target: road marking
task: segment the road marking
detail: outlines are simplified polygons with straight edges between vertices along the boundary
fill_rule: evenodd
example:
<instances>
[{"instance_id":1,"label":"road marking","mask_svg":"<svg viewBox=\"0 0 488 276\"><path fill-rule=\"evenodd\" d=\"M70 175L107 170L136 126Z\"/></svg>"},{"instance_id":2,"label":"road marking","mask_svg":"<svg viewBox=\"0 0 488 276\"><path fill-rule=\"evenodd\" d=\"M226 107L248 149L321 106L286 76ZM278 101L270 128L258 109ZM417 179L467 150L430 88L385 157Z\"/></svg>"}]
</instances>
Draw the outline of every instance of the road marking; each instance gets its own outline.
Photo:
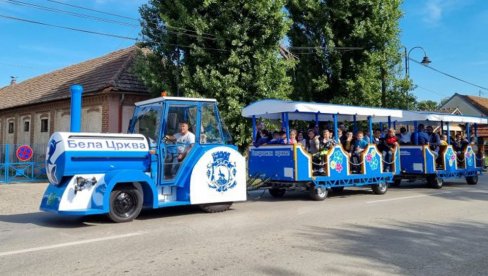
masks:
<instances>
[{"instance_id":1,"label":"road marking","mask_svg":"<svg viewBox=\"0 0 488 276\"><path fill-rule=\"evenodd\" d=\"M72 242L57 244L47 246L35 247L26 249L11 251L4 252L0 252L0 257L8 256L13 255L33 252L58 248L85 244L97 242L124 238L141 235L145 232L134 232L136 233L131 233L127 234L111 236L100 238L91 239Z\"/></svg>"},{"instance_id":2,"label":"road marking","mask_svg":"<svg viewBox=\"0 0 488 276\"><path fill-rule=\"evenodd\" d=\"M410 196L402 197L388 199L369 201L367 201L366 204L370 204L377 203L393 201L400 200L411 199L415 198L428 197L434 195L444 194L451 193L450 191L442 191L444 192L433 193L429 194L421 195Z\"/></svg>"}]
</instances>

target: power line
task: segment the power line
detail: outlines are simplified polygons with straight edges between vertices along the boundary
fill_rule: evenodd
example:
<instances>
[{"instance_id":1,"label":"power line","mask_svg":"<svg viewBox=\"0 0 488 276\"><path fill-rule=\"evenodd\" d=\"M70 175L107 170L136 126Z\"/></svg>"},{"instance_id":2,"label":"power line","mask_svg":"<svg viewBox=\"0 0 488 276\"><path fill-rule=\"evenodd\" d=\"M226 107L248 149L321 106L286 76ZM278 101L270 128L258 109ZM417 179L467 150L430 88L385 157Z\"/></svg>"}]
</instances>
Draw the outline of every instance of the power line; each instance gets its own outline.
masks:
<instances>
[{"instance_id":1,"label":"power line","mask_svg":"<svg viewBox=\"0 0 488 276\"><path fill-rule=\"evenodd\" d=\"M134 41L138 41L138 39L136 38L119 35L112 34L93 31L89 30L81 29L65 26L51 24L32 20L21 18L4 15L0 14L0 18L2 18L19 21L45 26L53 27L58 28L74 31L105 36ZM197 46L199 48L207 50L211 50L223 52L228 52L229 50L218 48L205 47ZM163 43L166 45L178 47L183 48L187 48L191 49L195 46L187 45L172 44L170 43Z\"/></svg>"},{"instance_id":2,"label":"power line","mask_svg":"<svg viewBox=\"0 0 488 276\"><path fill-rule=\"evenodd\" d=\"M109 19L99 17L86 14L68 11L60 9L53 8L41 5L34 4L16 0L2 0L9 3L17 5L33 7L34 8L51 12L56 13L67 14L75 17L103 22L116 24L131 27L139 27L139 25L120 21ZM166 32L178 35L182 35L195 38L201 38L211 40L215 40L215 38L205 37L203 36L172 31L165 29Z\"/></svg>"},{"instance_id":3,"label":"power line","mask_svg":"<svg viewBox=\"0 0 488 276\"><path fill-rule=\"evenodd\" d=\"M42 10L58 13L66 14L77 17L87 19L91 19L104 22L117 24L127 26L138 26L140 25L128 23L120 21L108 19L103 18L90 15L73 12L60 9L52 8L46 6L30 3L14 0L2 0L13 4L24 6L28 6Z\"/></svg>"},{"instance_id":4,"label":"power line","mask_svg":"<svg viewBox=\"0 0 488 276\"><path fill-rule=\"evenodd\" d=\"M118 14L108 12L90 8L82 6L70 4L54 0L47 0L47 1L58 4L76 8L86 10L103 14L108 15L115 16L117 17L135 21L139 22L139 19L134 18L125 16ZM176 27L165 25L164 28L184 31L194 33L198 35L201 35L196 31L180 27ZM210 38L216 38L216 36L212 34L201 32L201 34L206 36Z\"/></svg>"},{"instance_id":5,"label":"power line","mask_svg":"<svg viewBox=\"0 0 488 276\"><path fill-rule=\"evenodd\" d=\"M137 41L137 39L135 38L124 36L114 34L106 33L99 32L82 29L75 28L66 26L56 25L37 21L21 18L4 15L0 14L1 19L2 18L19 21L35 24L40 25L52 27L69 30L87 33L117 38L122 39Z\"/></svg>"},{"instance_id":6,"label":"power line","mask_svg":"<svg viewBox=\"0 0 488 276\"><path fill-rule=\"evenodd\" d=\"M438 95L439 96L445 97L443 96L446 96L434 90L421 86L415 83L414 85L415 85L419 88L425 90L429 92L431 92Z\"/></svg>"},{"instance_id":7,"label":"power line","mask_svg":"<svg viewBox=\"0 0 488 276\"><path fill-rule=\"evenodd\" d=\"M65 3L60 1L51 0L47 0L47 1L58 4L76 8L90 11L113 16L117 17L131 20L135 21L139 21L138 19L130 17L117 14L103 11L98 10L86 7L76 5L72 4Z\"/></svg>"},{"instance_id":8,"label":"power line","mask_svg":"<svg viewBox=\"0 0 488 276\"><path fill-rule=\"evenodd\" d=\"M420 62L415 60L411 58L408 59L418 64L420 64L434 71L444 75L446 76L462 82L488 91L488 88L478 85L468 81L464 80L460 78L444 72L437 69L429 65L425 65Z\"/></svg>"}]
</instances>

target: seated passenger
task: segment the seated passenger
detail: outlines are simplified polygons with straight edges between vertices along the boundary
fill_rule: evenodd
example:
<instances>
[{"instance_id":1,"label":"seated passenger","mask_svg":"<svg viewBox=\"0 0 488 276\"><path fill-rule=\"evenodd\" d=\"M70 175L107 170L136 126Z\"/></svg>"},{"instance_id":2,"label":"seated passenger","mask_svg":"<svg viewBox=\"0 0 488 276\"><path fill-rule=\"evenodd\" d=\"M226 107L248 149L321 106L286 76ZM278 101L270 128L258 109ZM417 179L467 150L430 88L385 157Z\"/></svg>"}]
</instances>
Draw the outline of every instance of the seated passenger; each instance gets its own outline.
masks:
<instances>
[{"instance_id":1,"label":"seated passenger","mask_svg":"<svg viewBox=\"0 0 488 276\"><path fill-rule=\"evenodd\" d=\"M447 139L447 135L443 134L442 136L441 134L440 141L440 145L443 146L447 146L448 144Z\"/></svg>"},{"instance_id":2,"label":"seated passenger","mask_svg":"<svg viewBox=\"0 0 488 276\"><path fill-rule=\"evenodd\" d=\"M344 140L342 141L342 145L344 149L349 155L350 156L353 151L354 145L353 137L353 133L351 132L347 132L345 136L346 136Z\"/></svg>"},{"instance_id":3,"label":"seated passenger","mask_svg":"<svg viewBox=\"0 0 488 276\"><path fill-rule=\"evenodd\" d=\"M400 130L400 132L398 136L399 140L399 144L402 145L410 144L411 142L411 136L410 132L407 132L407 129L405 127L401 127Z\"/></svg>"},{"instance_id":4,"label":"seated passenger","mask_svg":"<svg viewBox=\"0 0 488 276\"><path fill-rule=\"evenodd\" d=\"M315 131L313 129L309 129L308 131L308 135L309 139L308 138L306 147L308 152L312 154L319 152L320 146L320 144L319 137L315 135Z\"/></svg>"},{"instance_id":5,"label":"seated passenger","mask_svg":"<svg viewBox=\"0 0 488 276\"><path fill-rule=\"evenodd\" d=\"M306 146L307 150L313 157L312 156L313 168L314 172L322 173L324 172L324 168L321 164L323 163L319 153L320 147L319 135L315 135L315 133L314 129L309 129L308 131L308 135L309 139L307 140L307 144Z\"/></svg>"},{"instance_id":6,"label":"seated passenger","mask_svg":"<svg viewBox=\"0 0 488 276\"><path fill-rule=\"evenodd\" d=\"M357 172L361 171L359 169L360 159L361 153L367 148L368 144L368 142L364 139L364 135L362 131L358 131L356 135L356 137L353 148L352 160L353 166L353 171L357 173Z\"/></svg>"},{"instance_id":7,"label":"seated passenger","mask_svg":"<svg viewBox=\"0 0 488 276\"><path fill-rule=\"evenodd\" d=\"M275 131L273 134L273 138L267 143L270 144L284 144L285 140L282 139L282 137L284 133L281 131Z\"/></svg>"},{"instance_id":8,"label":"seated passenger","mask_svg":"<svg viewBox=\"0 0 488 276\"><path fill-rule=\"evenodd\" d=\"M456 134L455 139L456 140L452 141L452 145L454 150L458 155L462 153L463 152L465 148L469 143L466 139L463 138L461 134Z\"/></svg>"},{"instance_id":9,"label":"seated passenger","mask_svg":"<svg viewBox=\"0 0 488 276\"><path fill-rule=\"evenodd\" d=\"M300 144L303 145L305 148L306 144L306 140L304 138L303 132L299 131L301 132L298 132L297 137L297 144Z\"/></svg>"},{"instance_id":10,"label":"seated passenger","mask_svg":"<svg viewBox=\"0 0 488 276\"><path fill-rule=\"evenodd\" d=\"M433 128L432 126L428 126L427 129L427 133L429 138L428 142L430 150L434 153L434 154L436 158L439 154L440 139L438 134L433 132Z\"/></svg>"},{"instance_id":11,"label":"seated passenger","mask_svg":"<svg viewBox=\"0 0 488 276\"><path fill-rule=\"evenodd\" d=\"M262 138L261 133L262 130L265 130L265 126L263 121L261 121L256 124L256 134L254 143L256 143Z\"/></svg>"},{"instance_id":12,"label":"seated passenger","mask_svg":"<svg viewBox=\"0 0 488 276\"><path fill-rule=\"evenodd\" d=\"M381 130L378 128L373 131L373 137L371 143L377 145L377 146L381 146L382 143L384 139L383 139Z\"/></svg>"},{"instance_id":13,"label":"seated passenger","mask_svg":"<svg viewBox=\"0 0 488 276\"><path fill-rule=\"evenodd\" d=\"M265 129L261 129L260 132L260 137L254 144L255 147L258 147L262 145L266 145L269 141L269 134L267 130Z\"/></svg>"},{"instance_id":14,"label":"seated passenger","mask_svg":"<svg viewBox=\"0 0 488 276\"><path fill-rule=\"evenodd\" d=\"M332 139L330 131L328 129L324 129L326 130L323 130L322 135L320 138L319 143L320 141L320 154L322 155L326 155L331 148L335 145L335 140Z\"/></svg>"},{"instance_id":15,"label":"seated passenger","mask_svg":"<svg viewBox=\"0 0 488 276\"><path fill-rule=\"evenodd\" d=\"M366 148L368 145L368 141L366 140L362 131L358 131L356 135L356 139L354 143L354 153L359 154L363 152Z\"/></svg>"},{"instance_id":16,"label":"seated passenger","mask_svg":"<svg viewBox=\"0 0 488 276\"><path fill-rule=\"evenodd\" d=\"M389 129L387 135L384 140L384 142L382 148L382 154L384 162L384 171L387 172L391 171L393 158L392 158L394 153L395 147L398 146L398 139L395 134L395 130L393 129Z\"/></svg>"},{"instance_id":17,"label":"seated passenger","mask_svg":"<svg viewBox=\"0 0 488 276\"><path fill-rule=\"evenodd\" d=\"M419 124L416 132L412 133L411 138L411 142L413 145L427 145L429 140L429 136L428 135L425 131L425 127L423 124ZM419 144L416 144L416 139L418 143Z\"/></svg>"},{"instance_id":18,"label":"seated passenger","mask_svg":"<svg viewBox=\"0 0 488 276\"><path fill-rule=\"evenodd\" d=\"M289 144L296 144L298 143L297 138L297 131L293 129L291 130L290 131L290 139L286 140L286 143ZM302 138L303 140L303 137Z\"/></svg>"}]
</instances>

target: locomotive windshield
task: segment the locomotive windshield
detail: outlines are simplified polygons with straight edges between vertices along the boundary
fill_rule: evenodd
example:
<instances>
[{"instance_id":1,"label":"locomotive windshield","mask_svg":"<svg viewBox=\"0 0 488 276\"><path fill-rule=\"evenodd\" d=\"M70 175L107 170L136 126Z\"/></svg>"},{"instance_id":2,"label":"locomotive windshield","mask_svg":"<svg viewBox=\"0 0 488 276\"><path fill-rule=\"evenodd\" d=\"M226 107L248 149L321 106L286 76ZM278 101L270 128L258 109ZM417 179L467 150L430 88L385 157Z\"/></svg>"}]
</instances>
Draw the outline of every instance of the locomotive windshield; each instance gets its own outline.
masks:
<instances>
[{"instance_id":1,"label":"locomotive windshield","mask_svg":"<svg viewBox=\"0 0 488 276\"><path fill-rule=\"evenodd\" d=\"M157 104L141 106L136 107L134 114L129 127L129 133L136 133L141 134L153 140L154 141L158 141L160 130L160 121L162 109L162 104L159 103Z\"/></svg>"}]
</instances>

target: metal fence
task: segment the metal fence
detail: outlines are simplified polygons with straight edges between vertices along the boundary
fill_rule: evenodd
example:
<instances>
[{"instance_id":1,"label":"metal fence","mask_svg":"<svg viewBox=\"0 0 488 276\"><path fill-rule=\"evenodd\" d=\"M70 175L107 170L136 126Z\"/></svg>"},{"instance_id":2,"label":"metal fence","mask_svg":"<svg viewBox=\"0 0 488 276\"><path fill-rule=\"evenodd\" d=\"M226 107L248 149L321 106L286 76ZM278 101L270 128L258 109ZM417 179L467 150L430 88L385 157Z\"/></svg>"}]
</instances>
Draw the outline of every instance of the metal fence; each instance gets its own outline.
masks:
<instances>
[{"instance_id":1,"label":"metal fence","mask_svg":"<svg viewBox=\"0 0 488 276\"><path fill-rule=\"evenodd\" d=\"M45 164L46 144L37 144L29 145L32 149L32 158L27 161L23 161L17 157L17 152L22 145L10 144L0 144L0 184L6 184L16 182L31 182L44 181L48 178L46 177Z\"/></svg>"}]
</instances>

